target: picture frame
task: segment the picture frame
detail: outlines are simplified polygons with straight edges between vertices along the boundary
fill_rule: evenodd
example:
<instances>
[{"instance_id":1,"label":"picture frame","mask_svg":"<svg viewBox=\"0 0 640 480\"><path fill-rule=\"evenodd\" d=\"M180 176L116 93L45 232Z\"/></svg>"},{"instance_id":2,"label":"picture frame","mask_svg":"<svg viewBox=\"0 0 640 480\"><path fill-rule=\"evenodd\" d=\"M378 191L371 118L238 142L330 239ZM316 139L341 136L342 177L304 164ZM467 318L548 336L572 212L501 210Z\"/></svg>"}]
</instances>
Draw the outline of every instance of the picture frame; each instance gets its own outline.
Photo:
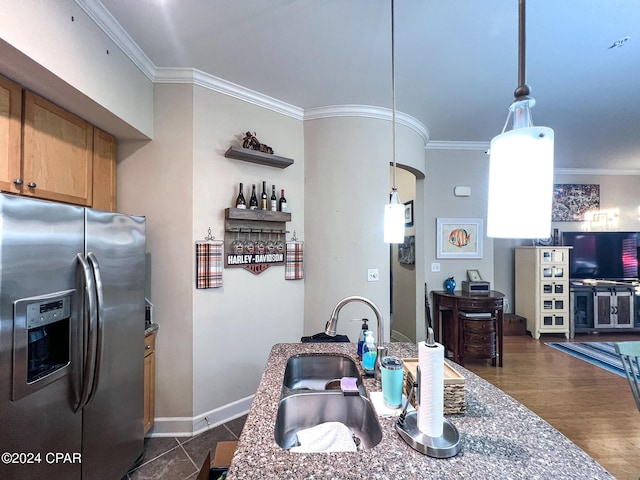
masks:
<instances>
[{"instance_id":1,"label":"picture frame","mask_svg":"<svg viewBox=\"0 0 640 480\"><path fill-rule=\"evenodd\" d=\"M483 220L480 218L437 218L436 258L447 259L445 258L456 259L483 258Z\"/></svg>"},{"instance_id":2,"label":"picture frame","mask_svg":"<svg viewBox=\"0 0 640 480\"><path fill-rule=\"evenodd\" d=\"M415 265L415 235L407 235L404 239L404 244L398 244L398 260L399 264L408 265Z\"/></svg>"},{"instance_id":3,"label":"picture frame","mask_svg":"<svg viewBox=\"0 0 640 480\"><path fill-rule=\"evenodd\" d=\"M478 281L482 281L482 279L479 270L475 269L471 269L467 270L467 276L469 281L474 282Z\"/></svg>"},{"instance_id":4,"label":"picture frame","mask_svg":"<svg viewBox=\"0 0 640 480\"><path fill-rule=\"evenodd\" d=\"M585 217L590 213L598 213L600 210L600 184L553 184L552 217L552 222L582 222L588 219Z\"/></svg>"},{"instance_id":5,"label":"picture frame","mask_svg":"<svg viewBox=\"0 0 640 480\"><path fill-rule=\"evenodd\" d=\"M413 210L413 200L404 203L405 207L405 225L406 227L410 227L414 225Z\"/></svg>"}]
</instances>

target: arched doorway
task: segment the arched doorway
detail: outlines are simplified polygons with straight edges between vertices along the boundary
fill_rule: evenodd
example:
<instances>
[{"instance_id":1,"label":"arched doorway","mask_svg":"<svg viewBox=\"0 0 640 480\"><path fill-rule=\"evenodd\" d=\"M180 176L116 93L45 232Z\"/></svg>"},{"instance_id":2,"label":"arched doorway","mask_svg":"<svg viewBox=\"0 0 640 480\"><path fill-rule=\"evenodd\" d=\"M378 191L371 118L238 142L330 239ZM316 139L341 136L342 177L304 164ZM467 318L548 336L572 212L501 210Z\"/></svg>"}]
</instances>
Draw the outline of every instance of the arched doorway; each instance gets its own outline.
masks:
<instances>
[{"instance_id":1,"label":"arched doorway","mask_svg":"<svg viewBox=\"0 0 640 480\"><path fill-rule=\"evenodd\" d=\"M405 229L405 244L390 244L390 300L391 310L390 333L391 341L417 343L417 323L424 315L422 299L419 298L418 278L424 278L422 271L422 264L419 260L422 256L422 223L417 214L422 211L422 202L417 192L417 178L415 173L398 166L397 175L397 183L401 201L407 205L407 215Z\"/></svg>"}]
</instances>

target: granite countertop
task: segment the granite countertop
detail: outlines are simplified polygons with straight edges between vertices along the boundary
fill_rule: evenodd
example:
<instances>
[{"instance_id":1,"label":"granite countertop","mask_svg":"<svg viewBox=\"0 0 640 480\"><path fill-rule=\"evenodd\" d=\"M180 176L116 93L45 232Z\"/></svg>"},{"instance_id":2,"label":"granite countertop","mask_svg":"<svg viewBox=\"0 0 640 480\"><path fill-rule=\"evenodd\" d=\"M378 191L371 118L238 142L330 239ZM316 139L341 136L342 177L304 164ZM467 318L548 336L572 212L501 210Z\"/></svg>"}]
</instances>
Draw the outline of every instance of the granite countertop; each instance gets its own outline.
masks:
<instances>
[{"instance_id":1,"label":"granite countertop","mask_svg":"<svg viewBox=\"0 0 640 480\"><path fill-rule=\"evenodd\" d=\"M158 331L159 327L159 325L155 323L145 323L145 336L147 336Z\"/></svg>"},{"instance_id":2,"label":"granite countertop","mask_svg":"<svg viewBox=\"0 0 640 480\"><path fill-rule=\"evenodd\" d=\"M399 436L394 427L395 419L378 417L384 435L381 442L373 448L357 452L333 453L294 453L281 449L274 440L274 428L286 362L290 356L301 353L336 353L350 355L357 363L356 345L351 343L298 343L275 345L272 349L228 473L227 480L250 479L351 479L472 478L547 479L613 479L611 475L576 445L545 421L508 395L460 365L452 364L466 379L466 413L445 416L458 428L462 444L461 453L448 459L435 459L415 451ZM417 357L417 346L407 343L389 343L389 353L404 358ZM380 384L371 377L363 378L368 393L380 390Z\"/></svg>"}]
</instances>

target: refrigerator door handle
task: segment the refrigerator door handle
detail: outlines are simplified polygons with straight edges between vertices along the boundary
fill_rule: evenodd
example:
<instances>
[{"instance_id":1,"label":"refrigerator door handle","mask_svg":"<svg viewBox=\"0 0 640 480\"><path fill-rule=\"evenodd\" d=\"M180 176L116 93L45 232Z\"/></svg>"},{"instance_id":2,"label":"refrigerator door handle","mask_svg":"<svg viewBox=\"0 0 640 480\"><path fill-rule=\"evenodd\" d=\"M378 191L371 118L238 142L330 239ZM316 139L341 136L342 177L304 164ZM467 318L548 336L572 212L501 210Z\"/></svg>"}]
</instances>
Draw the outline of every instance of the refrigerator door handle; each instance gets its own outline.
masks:
<instances>
[{"instance_id":1,"label":"refrigerator door handle","mask_svg":"<svg viewBox=\"0 0 640 480\"><path fill-rule=\"evenodd\" d=\"M97 298L95 280L91 268L81 253L77 253L77 257L78 261L82 268L84 283L81 290L84 298L88 304L88 308L83 308L81 321L83 329L81 351L81 358L84 363L82 374L81 394L78 403L74 409L76 413L82 409L87 404L92 388L95 367L97 335Z\"/></svg>"},{"instance_id":2,"label":"refrigerator door handle","mask_svg":"<svg viewBox=\"0 0 640 480\"><path fill-rule=\"evenodd\" d=\"M91 267L95 281L96 302L96 338L95 361L93 378L91 391L87 400L87 405L92 401L99 384L100 372L102 361L104 341L103 308L104 304L103 287L102 277L100 271L98 260L93 252L88 252L87 258Z\"/></svg>"}]
</instances>

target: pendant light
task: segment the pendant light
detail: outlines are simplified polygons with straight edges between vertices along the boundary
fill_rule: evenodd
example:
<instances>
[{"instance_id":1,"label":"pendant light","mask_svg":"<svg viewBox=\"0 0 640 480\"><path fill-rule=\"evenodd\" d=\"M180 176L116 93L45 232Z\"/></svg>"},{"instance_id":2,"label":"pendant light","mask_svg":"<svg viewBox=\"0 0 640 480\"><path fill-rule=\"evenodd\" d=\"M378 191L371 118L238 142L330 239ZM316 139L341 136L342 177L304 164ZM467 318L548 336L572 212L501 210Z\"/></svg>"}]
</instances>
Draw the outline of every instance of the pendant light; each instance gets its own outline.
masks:
<instances>
[{"instance_id":1,"label":"pendant light","mask_svg":"<svg viewBox=\"0 0 640 480\"><path fill-rule=\"evenodd\" d=\"M490 155L487 229L488 237L505 238L549 238L551 229L553 182L554 131L549 127L533 127L530 109L535 105L535 100L529 96L531 88L526 84L525 65L525 0L519 0L518 80L519 84L514 93L515 99L509 108L509 113L502 133L491 140ZM513 117L512 131L505 131L509 121Z\"/></svg>"},{"instance_id":2,"label":"pendant light","mask_svg":"<svg viewBox=\"0 0 640 480\"><path fill-rule=\"evenodd\" d=\"M392 134L393 156L393 186L391 191L389 204L385 205L384 214L384 243L404 243L405 215L405 207L400 201L399 195L397 190L396 157L396 109L395 86L395 46L394 23L394 0L391 0L391 66L392 76L391 80L392 88Z\"/></svg>"}]
</instances>

